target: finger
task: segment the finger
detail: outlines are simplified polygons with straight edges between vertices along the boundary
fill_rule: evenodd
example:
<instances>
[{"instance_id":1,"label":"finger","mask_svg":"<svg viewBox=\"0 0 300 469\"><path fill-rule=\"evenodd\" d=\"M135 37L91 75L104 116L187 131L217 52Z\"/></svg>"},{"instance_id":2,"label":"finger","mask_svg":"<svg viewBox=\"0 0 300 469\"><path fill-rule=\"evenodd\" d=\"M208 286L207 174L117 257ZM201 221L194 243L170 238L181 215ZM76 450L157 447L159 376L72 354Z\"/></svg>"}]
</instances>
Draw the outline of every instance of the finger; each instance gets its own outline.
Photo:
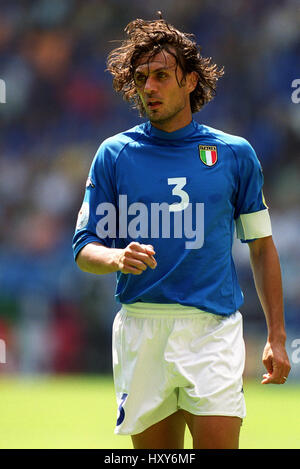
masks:
<instances>
[{"instance_id":1,"label":"finger","mask_svg":"<svg viewBox=\"0 0 300 469\"><path fill-rule=\"evenodd\" d=\"M132 257L132 253L128 252L130 251L125 251L123 255L120 260L120 269L122 273L126 274L131 273L135 274L139 274L146 270L147 269L147 265L145 263L138 259L134 257Z\"/></svg>"},{"instance_id":2,"label":"finger","mask_svg":"<svg viewBox=\"0 0 300 469\"><path fill-rule=\"evenodd\" d=\"M148 266L152 269L154 269L157 265L157 263L155 259L152 254L151 256L144 251L135 250L131 251L126 251L125 257L137 259L143 262L147 266Z\"/></svg>"},{"instance_id":3,"label":"finger","mask_svg":"<svg viewBox=\"0 0 300 469\"><path fill-rule=\"evenodd\" d=\"M154 257L155 253L155 251L152 245L142 245L145 250L145 251L149 257L148 256L147 261L151 261L146 263L153 269L157 266L157 263Z\"/></svg>"},{"instance_id":4,"label":"finger","mask_svg":"<svg viewBox=\"0 0 300 469\"><path fill-rule=\"evenodd\" d=\"M145 271L147 269L147 265L142 261L136 258L132 258L128 257L130 258L125 258L123 264L124 264L124 268L131 268L133 267L141 271Z\"/></svg>"},{"instance_id":5,"label":"finger","mask_svg":"<svg viewBox=\"0 0 300 469\"><path fill-rule=\"evenodd\" d=\"M291 370L291 366L288 359L287 360L287 361L284 366L283 375L286 379L287 379Z\"/></svg>"},{"instance_id":6,"label":"finger","mask_svg":"<svg viewBox=\"0 0 300 469\"><path fill-rule=\"evenodd\" d=\"M145 250L144 245L138 242L132 241L134 242L131 242L128 246L129 249L133 251L141 252L145 252Z\"/></svg>"},{"instance_id":7,"label":"finger","mask_svg":"<svg viewBox=\"0 0 300 469\"><path fill-rule=\"evenodd\" d=\"M145 253L136 253L138 258L143 261L146 265L153 269L157 266L157 263L153 255L149 255Z\"/></svg>"},{"instance_id":8,"label":"finger","mask_svg":"<svg viewBox=\"0 0 300 469\"><path fill-rule=\"evenodd\" d=\"M290 364L289 363L283 367L282 382L282 384L285 384L286 380L287 381L291 368Z\"/></svg>"},{"instance_id":9,"label":"finger","mask_svg":"<svg viewBox=\"0 0 300 469\"><path fill-rule=\"evenodd\" d=\"M268 384L269 382L269 377L272 376L268 373L263 375L263 380L262 378L261 384Z\"/></svg>"},{"instance_id":10,"label":"finger","mask_svg":"<svg viewBox=\"0 0 300 469\"><path fill-rule=\"evenodd\" d=\"M283 372L282 368L275 366L273 372L271 376L272 376L272 382L275 384L281 384L282 382Z\"/></svg>"},{"instance_id":11,"label":"finger","mask_svg":"<svg viewBox=\"0 0 300 469\"><path fill-rule=\"evenodd\" d=\"M146 250L149 255L155 255L155 251L153 246L151 245L146 245Z\"/></svg>"},{"instance_id":12,"label":"finger","mask_svg":"<svg viewBox=\"0 0 300 469\"><path fill-rule=\"evenodd\" d=\"M153 269L157 266L157 263L154 257L149 255L145 253L135 253L135 258L136 258L143 262L147 266Z\"/></svg>"},{"instance_id":13,"label":"finger","mask_svg":"<svg viewBox=\"0 0 300 469\"><path fill-rule=\"evenodd\" d=\"M152 256L149 256L144 260L151 269L155 269L157 267L157 263L154 257L154 256L150 255Z\"/></svg>"},{"instance_id":14,"label":"finger","mask_svg":"<svg viewBox=\"0 0 300 469\"><path fill-rule=\"evenodd\" d=\"M272 357L267 357L269 358L263 359L263 363L268 373L269 374L271 375L273 371L273 361Z\"/></svg>"},{"instance_id":15,"label":"finger","mask_svg":"<svg viewBox=\"0 0 300 469\"><path fill-rule=\"evenodd\" d=\"M261 383L264 384L284 384L287 380L290 371L290 367L289 365L285 366L280 366L276 364L274 367L273 372L269 372L263 375L263 379Z\"/></svg>"},{"instance_id":16,"label":"finger","mask_svg":"<svg viewBox=\"0 0 300 469\"><path fill-rule=\"evenodd\" d=\"M130 274L137 275L141 275L143 271L140 270L134 267L129 266L126 268L122 268L121 271L123 274Z\"/></svg>"},{"instance_id":17,"label":"finger","mask_svg":"<svg viewBox=\"0 0 300 469\"><path fill-rule=\"evenodd\" d=\"M264 374L263 377L264 378L261 382L261 384L284 384L286 381L287 377L280 375L282 376L275 376L277 375L266 373L268 374Z\"/></svg>"},{"instance_id":18,"label":"finger","mask_svg":"<svg viewBox=\"0 0 300 469\"><path fill-rule=\"evenodd\" d=\"M126 274L130 274L139 275L143 273L146 269L144 266L144 268L140 268L139 266L128 264L130 263L125 263L120 269L122 273Z\"/></svg>"},{"instance_id":19,"label":"finger","mask_svg":"<svg viewBox=\"0 0 300 469\"><path fill-rule=\"evenodd\" d=\"M263 384L280 384L280 379L273 376L275 375L268 373L264 375L263 376L264 379L260 382Z\"/></svg>"},{"instance_id":20,"label":"finger","mask_svg":"<svg viewBox=\"0 0 300 469\"><path fill-rule=\"evenodd\" d=\"M154 255L155 253L155 251L152 245L149 245L141 244L137 242L131 242L129 246L132 250L142 252L148 253L150 255Z\"/></svg>"},{"instance_id":21,"label":"finger","mask_svg":"<svg viewBox=\"0 0 300 469\"><path fill-rule=\"evenodd\" d=\"M266 374L264 374L263 377L264 378L261 382L261 384L270 384L274 383L274 379L272 375L273 374L268 373Z\"/></svg>"}]
</instances>

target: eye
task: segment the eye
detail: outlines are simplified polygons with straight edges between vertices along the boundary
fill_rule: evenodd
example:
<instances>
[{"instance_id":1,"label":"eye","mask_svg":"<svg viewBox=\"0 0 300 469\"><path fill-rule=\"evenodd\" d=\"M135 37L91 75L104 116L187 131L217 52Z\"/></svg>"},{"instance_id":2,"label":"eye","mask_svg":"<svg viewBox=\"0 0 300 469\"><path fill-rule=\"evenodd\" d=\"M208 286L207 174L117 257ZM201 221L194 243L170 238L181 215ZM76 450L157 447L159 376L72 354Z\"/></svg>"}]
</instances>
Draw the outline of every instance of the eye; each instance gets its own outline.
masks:
<instances>
[{"instance_id":1,"label":"eye","mask_svg":"<svg viewBox=\"0 0 300 469\"><path fill-rule=\"evenodd\" d=\"M145 85L146 80L146 76L142 74L136 74L134 77L134 81L136 85L137 86L139 87L143 85L144 83Z\"/></svg>"},{"instance_id":2,"label":"eye","mask_svg":"<svg viewBox=\"0 0 300 469\"><path fill-rule=\"evenodd\" d=\"M167 74L165 72L161 71L162 72L158 72L157 76L159 79L163 79L167 77Z\"/></svg>"}]
</instances>

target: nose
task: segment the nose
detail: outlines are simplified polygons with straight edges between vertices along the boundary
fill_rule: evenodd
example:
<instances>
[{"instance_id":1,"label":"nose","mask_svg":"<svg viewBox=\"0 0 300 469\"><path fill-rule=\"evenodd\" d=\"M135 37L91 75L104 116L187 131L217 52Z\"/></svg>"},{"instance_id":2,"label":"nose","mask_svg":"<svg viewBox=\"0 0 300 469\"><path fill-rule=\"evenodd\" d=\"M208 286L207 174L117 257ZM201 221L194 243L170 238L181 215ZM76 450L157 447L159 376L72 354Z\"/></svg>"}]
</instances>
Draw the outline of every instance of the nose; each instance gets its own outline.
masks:
<instances>
[{"instance_id":1,"label":"nose","mask_svg":"<svg viewBox=\"0 0 300 469\"><path fill-rule=\"evenodd\" d=\"M153 92L157 91L157 84L155 78L152 76L148 76L145 83L144 88L144 92L148 94L152 94Z\"/></svg>"}]
</instances>

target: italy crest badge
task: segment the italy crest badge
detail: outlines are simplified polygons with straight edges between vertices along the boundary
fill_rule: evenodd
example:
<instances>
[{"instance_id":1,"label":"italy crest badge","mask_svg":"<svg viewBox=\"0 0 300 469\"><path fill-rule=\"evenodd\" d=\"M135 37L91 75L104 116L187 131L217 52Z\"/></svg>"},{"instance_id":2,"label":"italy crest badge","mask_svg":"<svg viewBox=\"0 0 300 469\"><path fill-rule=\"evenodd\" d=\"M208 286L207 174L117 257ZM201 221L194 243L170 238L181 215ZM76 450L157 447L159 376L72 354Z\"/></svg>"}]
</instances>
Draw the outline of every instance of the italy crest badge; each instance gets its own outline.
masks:
<instances>
[{"instance_id":1,"label":"italy crest badge","mask_svg":"<svg viewBox=\"0 0 300 469\"><path fill-rule=\"evenodd\" d=\"M198 145L199 151L199 155L202 162L207 166L212 166L216 164L218 158L217 155L217 148L216 146Z\"/></svg>"}]
</instances>

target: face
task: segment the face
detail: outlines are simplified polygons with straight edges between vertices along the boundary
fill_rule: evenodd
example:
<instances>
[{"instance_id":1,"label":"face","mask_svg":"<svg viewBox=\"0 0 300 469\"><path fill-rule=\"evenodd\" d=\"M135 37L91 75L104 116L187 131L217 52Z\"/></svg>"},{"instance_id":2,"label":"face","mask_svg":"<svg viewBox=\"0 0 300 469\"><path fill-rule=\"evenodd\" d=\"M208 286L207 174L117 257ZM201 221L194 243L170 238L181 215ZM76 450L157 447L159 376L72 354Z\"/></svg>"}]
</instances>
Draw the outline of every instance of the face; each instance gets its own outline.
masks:
<instances>
[{"instance_id":1,"label":"face","mask_svg":"<svg viewBox=\"0 0 300 469\"><path fill-rule=\"evenodd\" d=\"M190 105L190 94L196 86L197 81L194 73L188 74L182 83L183 73L179 65L177 66L175 58L171 54L166 51L162 51L149 60L149 55L145 55L141 57L137 64L134 75L134 79L137 91L142 102L146 113L149 119L154 126L163 130L171 132L187 125L191 122L192 116Z\"/></svg>"}]
</instances>

